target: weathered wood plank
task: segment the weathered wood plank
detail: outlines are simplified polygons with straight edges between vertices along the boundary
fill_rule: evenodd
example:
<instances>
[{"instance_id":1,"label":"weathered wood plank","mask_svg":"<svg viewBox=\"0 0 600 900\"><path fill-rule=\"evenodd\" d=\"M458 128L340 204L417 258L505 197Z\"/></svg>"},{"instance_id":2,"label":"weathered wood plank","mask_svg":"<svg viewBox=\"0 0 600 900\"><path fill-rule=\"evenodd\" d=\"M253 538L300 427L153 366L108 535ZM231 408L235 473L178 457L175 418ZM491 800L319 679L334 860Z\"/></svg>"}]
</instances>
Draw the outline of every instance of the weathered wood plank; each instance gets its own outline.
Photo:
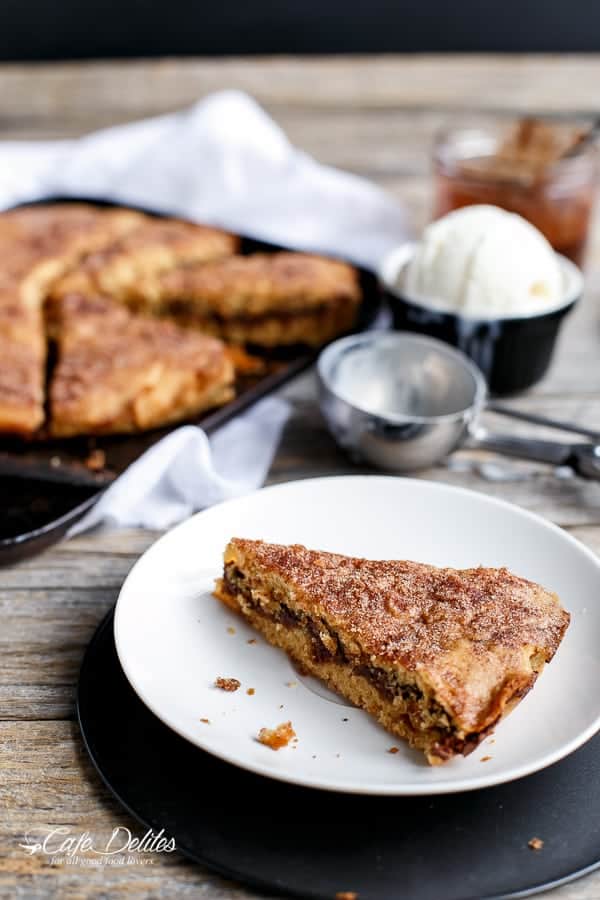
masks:
<instances>
[{"instance_id":1,"label":"weathered wood plank","mask_svg":"<svg viewBox=\"0 0 600 900\"><path fill-rule=\"evenodd\" d=\"M107 551L82 551L80 541L76 548L71 548L71 541L63 541L55 551L32 558L10 568L0 569L0 591L37 587L42 582L45 589L67 588L71 591L79 589L86 591L95 588L119 587L130 569L136 560L150 542L141 546L135 538L131 543L132 549L127 552L111 552L110 547L115 545L109 540ZM99 538L99 532L91 532L88 539ZM129 532L123 541L124 546L129 545Z\"/></svg>"},{"instance_id":2,"label":"weathered wood plank","mask_svg":"<svg viewBox=\"0 0 600 900\"><path fill-rule=\"evenodd\" d=\"M457 55L444 58L426 55L388 56L375 58L371 56L190 59L168 59L149 61L99 61L52 64L3 64L0 68L0 82L3 87L2 116L43 120L62 115L68 106L72 119L107 110L129 117L164 111L192 101L211 91L227 88L246 90L266 105L291 107L350 108L358 113L365 107L398 108L529 110L534 109L572 113L597 110L597 85L600 74L600 56Z\"/></svg>"},{"instance_id":3,"label":"weathered wood plank","mask_svg":"<svg viewBox=\"0 0 600 900\"><path fill-rule=\"evenodd\" d=\"M0 896L23 897L42 896L68 898L120 896L144 897L155 896L169 885L169 896L224 898L240 898L248 896L245 891L197 867L184 862L178 854L155 856L152 865L103 866L99 868L83 866L52 865L50 860L38 854L28 856L19 845L28 833L34 836L42 829L64 825L74 837L87 830L99 846L109 838L114 828L120 826L129 828L134 835L143 836L144 830L125 813L102 784L88 759L74 723L43 722L33 731L27 722L0 724L0 751L2 762L2 779L0 783L0 803L4 811L0 821Z\"/></svg>"},{"instance_id":4,"label":"weathered wood plank","mask_svg":"<svg viewBox=\"0 0 600 900\"><path fill-rule=\"evenodd\" d=\"M0 597L0 613L5 624L0 637L0 655L2 662L0 677L0 720L19 719L42 719L72 717L74 690L84 649L104 615L117 599L118 587L111 589L96 589L67 591L36 589L23 592L16 590L3 593Z\"/></svg>"}]
</instances>

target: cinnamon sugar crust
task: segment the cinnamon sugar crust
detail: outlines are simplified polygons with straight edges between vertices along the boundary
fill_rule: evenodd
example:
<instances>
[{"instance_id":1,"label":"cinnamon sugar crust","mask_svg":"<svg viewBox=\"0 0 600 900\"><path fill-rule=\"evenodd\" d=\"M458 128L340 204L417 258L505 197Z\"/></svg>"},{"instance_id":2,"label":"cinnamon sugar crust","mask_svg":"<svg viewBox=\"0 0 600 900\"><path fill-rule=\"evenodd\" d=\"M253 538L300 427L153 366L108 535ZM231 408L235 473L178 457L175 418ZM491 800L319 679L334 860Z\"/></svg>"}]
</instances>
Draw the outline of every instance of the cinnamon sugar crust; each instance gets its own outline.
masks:
<instances>
[{"instance_id":1,"label":"cinnamon sugar crust","mask_svg":"<svg viewBox=\"0 0 600 900\"><path fill-rule=\"evenodd\" d=\"M126 210L104 210L88 204L50 204L20 208L0 214L0 431L29 435L39 428L44 418L44 389L46 346L43 312L43 304L50 285L81 257L132 228L139 222L139 214Z\"/></svg>"},{"instance_id":2,"label":"cinnamon sugar crust","mask_svg":"<svg viewBox=\"0 0 600 900\"><path fill-rule=\"evenodd\" d=\"M144 214L125 208L102 207L85 203L50 203L20 207L0 214L0 240L19 239L19 254L28 260L39 260L51 256L67 254L69 264L75 263L82 255L91 253L113 242L140 225L146 218Z\"/></svg>"},{"instance_id":3,"label":"cinnamon sugar crust","mask_svg":"<svg viewBox=\"0 0 600 900\"><path fill-rule=\"evenodd\" d=\"M52 318L58 337L58 360L50 386L51 433L58 436L127 432L149 429L185 419L226 402L233 396L233 366L221 342L201 334L182 331L173 323L133 314L124 306L107 298L72 295L51 302Z\"/></svg>"},{"instance_id":4,"label":"cinnamon sugar crust","mask_svg":"<svg viewBox=\"0 0 600 900\"><path fill-rule=\"evenodd\" d=\"M129 209L74 202L32 205L0 213L0 432L32 437L44 425L47 391L51 395L48 407L58 418L43 431L59 435L93 433L136 430L178 420L229 400L232 395L230 369L222 361L220 343L205 344L199 353L199 332L237 346L250 345L265 348L298 344L318 346L353 327L361 294L356 271L348 265L309 254L283 253L238 257L239 238L218 229L167 218L157 218ZM96 305L103 296L120 302L131 310L176 319L179 329L171 322L135 326L107 303L95 325L103 329L94 340L81 334L94 317L82 315L81 297ZM56 339L60 347L60 366L47 387L47 343ZM105 378L111 393L102 398L85 369ZM137 334L131 347L109 328ZM149 366L149 346L161 356L154 367ZM128 385L124 371L135 372L135 384ZM148 385L163 370L161 387ZM170 396L175 405L171 416L164 406ZM196 353L199 364L197 375L191 378ZM94 398L89 410L83 397ZM73 338L76 317L77 342Z\"/></svg>"},{"instance_id":5,"label":"cinnamon sugar crust","mask_svg":"<svg viewBox=\"0 0 600 900\"><path fill-rule=\"evenodd\" d=\"M172 316L183 325L196 328L235 344L252 344L268 348L293 344L316 346L350 329L354 323L361 298L361 291L356 270L345 263L314 255L290 252L277 252L228 257L203 264L177 266L157 278L139 278L129 300L132 306L152 313Z\"/></svg>"},{"instance_id":6,"label":"cinnamon sugar crust","mask_svg":"<svg viewBox=\"0 0 600 900\"><path fill-rule=\"evenodd\" d=\"M44 416L43 407L44 401L43 378L46 348L43 333L43 325L39 317L33 314L28 317L21 317L21 322L28 330L28 335L22 340L15 336L13 328L4 330L0 321L0 430L24 436L30 435L42 424ZM0 320L2 319L2 310L0 310Z\"/></svg>"},{"instance_id":7,"label":"cinnamon sugar crust","mask_svg":"<svg viewBox=\"0 0 600 900\"><path fill-rule=\"evenodd\" d=\"M124 208L104 208L79 202L27 206L0 214L0 431L29 435L39 429L44 420L46 349L46 325L43 306L51 290L64 298L71 282L81 284L90 298L97 294L96 286L111 288L114 296L124 292L133 278L163 269L176 262L210 258L237 248L237 239L220 231L170 219L156 219ZM105 373L116 364L109 354L118 351L121 361L134 355L138 390L144 368L144 387L131 410L131 391L120 381L124 393L117 413L115 370L111 375L113 394L105 399L115 416L105 430L133 430L181 418L231 399L230 364L222 360L222 348L217 342L203 342L199 334L187 336L171 324L156 323L135 328L128 319L125 329L130 338L135 330L135 345L127 349L122 335L97 334L96 342L79 340L76 353L71 328L64 341L70 346L51 391L53 408L58 411L58 420L50 426L54 434L84 433L86 421L96 426L97 413L104 407L85 372ZM81 425L74 422L76 382L82 395L94 396L94 409L86 411L83 399L80 403ZM102 313L102 327L124 328L123 316L105 308ZM148 382L165 370L165 358L169 357L168 378L150 391ZM72 302L67 300L68 319L73 324L75 313ZM161 357L152 368L149 356L153 350ZM164 406L169 397L176 403L171 414ZM94 354L94 359L84 360L85 348ZM176 377L175 356L182 358ZM47 321L56 328L54 313ZM76 317L82 323L81 306Z\"/></svg>"},{"instance_id":8,"label":"cinnamon sugar crust","mask_svg":"<svg viewBox=\"0 0 600 900\"><path fill-rule=\"evenodd\" d=\"M248 318L273 314L305 312L332 304L344 303L353 308L359 304L361 294L356 270L348 264L314 255L291 252L277 252L235 256L200 266L181 267L165 274L160 280L158 301L163 304L182 299L197 316L212 315L227 319L242 317Z\"/></svg>"},{"instance_id":9,"label":"cinnamon sugar crust","mask_svg":"<svg viewBox=\"0 0 600 900\"><path fill-rule=\"evenodd\" d=\"M53 295L59 297L74 293L90 295L104 294L122 302L133 302L139 297L138 283L143 282L150 296L154 293L156 280L162 273L178 265L205 262L234 253L239 247L239 238L218 229L174 219L144 216L139 225L125 236L90 256L74 271L65 276L53 287ZM144 305L135 302L136 308L142 309Z\"/></svg>"},{"instance_id":10,"label":"cinnamon sugar crust","mask_svg":"<svg viewBox=\"0 0 600 900\"><path fill-rule=\"evenodd\" d=\"M284 546L233 538L225 552L225 574L217 588L217 596L243 613L271 642L286 649L298 662L356 703L374 714L385 727L425 752L430 762L439 763L457 754L470 752L533 685L544 664L553 658L570 620L555 594L502 568L450 569L406 561L370 561L310 550L298 545Z\"/></svg>"}]
</instances>

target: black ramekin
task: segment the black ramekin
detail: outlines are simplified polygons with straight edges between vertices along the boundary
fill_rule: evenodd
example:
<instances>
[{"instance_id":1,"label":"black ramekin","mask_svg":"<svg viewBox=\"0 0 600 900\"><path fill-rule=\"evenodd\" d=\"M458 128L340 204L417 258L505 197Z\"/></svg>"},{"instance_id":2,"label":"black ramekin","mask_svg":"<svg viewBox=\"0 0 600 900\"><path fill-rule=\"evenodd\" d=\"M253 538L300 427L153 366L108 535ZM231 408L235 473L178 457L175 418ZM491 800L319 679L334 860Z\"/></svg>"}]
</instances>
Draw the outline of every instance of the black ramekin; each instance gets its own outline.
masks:
<instances>
[{"instance_id":1,"label":"black ramekin","mask_svg":"<svg viewBox=\"0 0 600 900\"><path fill-rule=\"evenodd\" d=\"M569 260L557 254L565 279L566 290L563 304L544 313L525 316L487 319L470 317L427 306L408 297L395 284L402 267L407 264L415 249L414 245L407 245L391 253L384 261L380 270L380 279L384 296L392 311L394 329L425 334L444 341L460 349L476 363L486 378L490 392L495 395L508 395L522 391L538 382L548 370L561 323L581 297L583 280L580 270Z\"/></svg>"}]
</instances>

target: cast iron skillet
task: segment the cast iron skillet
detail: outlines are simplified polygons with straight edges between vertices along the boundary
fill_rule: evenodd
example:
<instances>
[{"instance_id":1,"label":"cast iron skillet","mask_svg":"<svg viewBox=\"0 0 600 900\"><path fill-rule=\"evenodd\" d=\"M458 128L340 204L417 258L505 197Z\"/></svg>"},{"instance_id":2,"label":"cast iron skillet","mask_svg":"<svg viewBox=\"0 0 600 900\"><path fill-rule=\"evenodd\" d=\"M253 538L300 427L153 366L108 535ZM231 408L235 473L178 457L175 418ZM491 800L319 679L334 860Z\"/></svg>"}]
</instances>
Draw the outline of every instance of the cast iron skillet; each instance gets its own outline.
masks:
<instances>
[{"instance_id":1,"label":"cast iron skillet","mask_svg":"<svg viewBox=\"0 0 600 900\"><path fill-rule=\"evenodd\" d=\"M25 442L17 439L0 438L0 497L2 501L2 516L0 520L0 565L10 564L39 552L62 537L97 501L103 490L141 454L177 426L171 426L138 435L114 436ZM268 356L267 374L257 377L245 377L238 385L236 397L229 403L194 420L209 434L311 365L320 351L297 346ZM363 298L355 331L362 331L371 324L380 307L381 297L376 277L369 271L358 268ZM272 252L290 248L242 236L241 253ZM105 453L106 465L101 472L91 471L84 463L93 449L100 449ZM93 198L54 197L35 201L39 203L58 202L90 202L101 206L120 205ZM162 214L144 207L143 212L158 216Z\"/></svg>"}]
</instances>

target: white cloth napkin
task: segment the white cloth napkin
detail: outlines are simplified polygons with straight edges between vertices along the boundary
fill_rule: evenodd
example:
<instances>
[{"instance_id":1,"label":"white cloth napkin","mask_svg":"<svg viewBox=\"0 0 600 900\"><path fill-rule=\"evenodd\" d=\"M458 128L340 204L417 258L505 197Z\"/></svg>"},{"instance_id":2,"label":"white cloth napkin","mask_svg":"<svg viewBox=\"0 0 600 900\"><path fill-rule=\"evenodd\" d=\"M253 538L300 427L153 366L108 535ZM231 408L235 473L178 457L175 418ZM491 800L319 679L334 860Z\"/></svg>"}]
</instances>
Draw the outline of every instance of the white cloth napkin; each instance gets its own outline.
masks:
<instances>
[{"instance_id":1,"label":"white cloth napkin","mask_svg":"<svg viewBox=\"0 0 600 900\"><path fill-rule=\"evenodd\" d=\"M177 429L152 447L130 466L110 487L95 506L69 531L69 537L98 525L140 527L151 529L165 529L187 517L197 510L250 491L262 484L266 476L282 431L289 414L289 405L278 397L267 397L242 416L232 420L209 438L201 428L189 425Z\"/></svg>"},{"instance_id":2,"label":"white cloth napkin","mask_svg":"<svg viewBox=\"0 0 600 900\"><path fill-rule=\"evenodd\" d=\"M224 228L296 248L338 254L367 267L374 268L383 254L408 236L404 211L380 189L356 176L321 165L291 145L283 132L250 97L236 91L216 93L182 112L106 129L77 140L42 142L5 142L0 145L0 209L32 199L58 196L109 199L220 226ZM120 526L163 528L210 504L256 488L263 483L290 409L282 399L269 398L219 431L210 441L201 429L189 426L176 430L131 466L108 490L93 511L77 527L78 531L102 522Z\"/></svg>"}]
</instances>

